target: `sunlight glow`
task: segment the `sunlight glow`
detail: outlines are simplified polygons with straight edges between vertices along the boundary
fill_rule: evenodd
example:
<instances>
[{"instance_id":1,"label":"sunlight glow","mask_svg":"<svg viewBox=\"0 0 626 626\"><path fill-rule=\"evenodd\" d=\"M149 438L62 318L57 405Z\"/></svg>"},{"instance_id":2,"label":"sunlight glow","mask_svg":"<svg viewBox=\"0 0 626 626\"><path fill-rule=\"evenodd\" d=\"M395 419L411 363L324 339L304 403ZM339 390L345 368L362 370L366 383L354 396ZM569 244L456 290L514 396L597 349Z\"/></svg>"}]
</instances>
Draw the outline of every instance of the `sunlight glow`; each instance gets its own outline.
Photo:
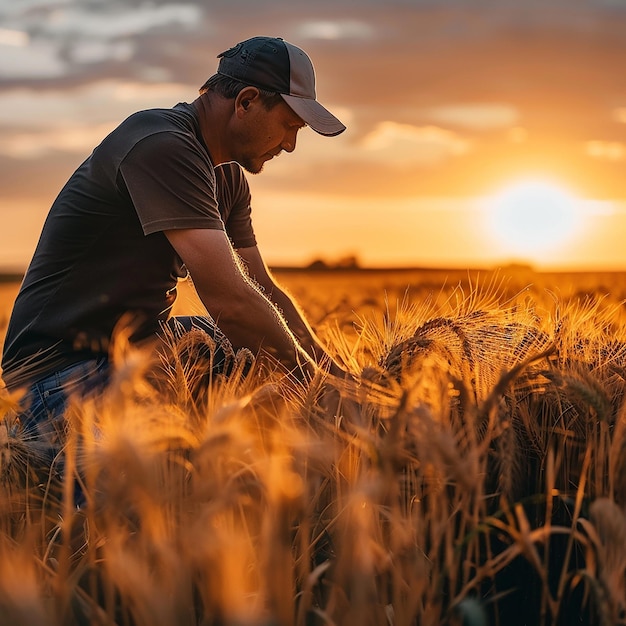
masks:
<instances>
[{"instance_id":1,"label":"sunlight glow","mask_svg":"<svg viewBox=\"0 0 626 626\"><path fill-rule=\"evenodd\" d=\"M510 186L488 199L487 203L489 228L498 244L509 253L525 256L531 256L539 252L548 251L567 243L574 234L581 219L581 202L559 186L549 182L532 180L520 182Z\"/></svg>"}]
</instances>

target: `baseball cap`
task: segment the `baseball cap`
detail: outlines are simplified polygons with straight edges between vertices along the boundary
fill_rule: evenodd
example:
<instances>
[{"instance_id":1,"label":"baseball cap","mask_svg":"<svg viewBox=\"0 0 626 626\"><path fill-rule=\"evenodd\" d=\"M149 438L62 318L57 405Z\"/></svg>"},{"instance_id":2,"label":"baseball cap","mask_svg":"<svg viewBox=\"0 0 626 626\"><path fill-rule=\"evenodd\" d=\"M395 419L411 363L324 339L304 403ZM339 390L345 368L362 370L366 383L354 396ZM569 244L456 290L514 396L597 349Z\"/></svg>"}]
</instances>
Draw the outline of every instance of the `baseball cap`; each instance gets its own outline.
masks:
<instances>
[{"instance_id":1,"label":"baseball cap","mask_svg":"<svg viewBox=\"0 0 626 626\"><path fill-rule=\"evenodd\" d=\"M327 136L336 136L346 129L345 125L316 100L315 81L315 73L311 60L302 49L279 38L267 37L255 37L239 43L218 55L219 60L218 73L262 89L279 93L292 110L309 126L319 134Z\"/></svg>"}]
</instances>

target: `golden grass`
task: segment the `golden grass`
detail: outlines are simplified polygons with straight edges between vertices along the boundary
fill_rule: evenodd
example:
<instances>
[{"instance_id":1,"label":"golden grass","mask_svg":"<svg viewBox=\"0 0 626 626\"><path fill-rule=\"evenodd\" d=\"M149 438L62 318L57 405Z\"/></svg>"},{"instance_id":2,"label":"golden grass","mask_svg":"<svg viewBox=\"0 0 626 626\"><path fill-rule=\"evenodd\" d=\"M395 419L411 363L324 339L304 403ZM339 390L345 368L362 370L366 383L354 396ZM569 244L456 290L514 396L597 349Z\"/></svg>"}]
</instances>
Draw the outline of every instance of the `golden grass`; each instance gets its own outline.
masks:
<instances>
[{"instance_id":1,"label":"golden grass","mask_svg":"<svg viewBox=\"0 0 626 626\"><path fill-rule=\"evenodd\" d=\"M158 364L120 344L112 385L103 396L69 406L64 483L42 468L13 421L14 397L0 395L4 428L0 430L0 624L215 625L397 625L626 624L626 407L624 403L626 352L623 294L588 289L556 294L556 290L475 277L458 284L405 290L401 284L368 283L359 290L325 289L326 310L319 290L296 294L337 358L363 379L355 386L321 375L308 386L296 385L268 363L255 363L247 377L242 374L250 355L234 357L235 374L228 378L206 376L206 337L197 333L170 347ZM87 501L80 511L73 506L74 476L78 476Z\"/></svg>"}]
</instances>

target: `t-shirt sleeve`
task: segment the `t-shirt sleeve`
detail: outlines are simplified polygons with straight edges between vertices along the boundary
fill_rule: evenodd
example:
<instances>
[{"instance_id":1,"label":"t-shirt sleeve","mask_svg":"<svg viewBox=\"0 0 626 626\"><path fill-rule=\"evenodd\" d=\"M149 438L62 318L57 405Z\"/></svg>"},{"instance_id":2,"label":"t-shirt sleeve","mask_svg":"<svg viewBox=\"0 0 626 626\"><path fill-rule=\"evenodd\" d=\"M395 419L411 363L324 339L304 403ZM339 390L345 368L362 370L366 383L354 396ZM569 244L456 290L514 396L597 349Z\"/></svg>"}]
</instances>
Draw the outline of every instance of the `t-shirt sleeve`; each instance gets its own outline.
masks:
<instances>
[{"instance_id":1,"label":"t-shirt sleeve","mask_svg":"<svg viewBox=\"0 0 626 626\"><path fill-rule=\"evenodd\" d=\"M183 134L167 132L161 132L147 136L135 145L120 163L119 173L134 205L145 235L169 229L201 228L225 230L217 203L214 170L207 156L190 138Z\"/></svg>"},{"instance_id":2,"label":"t-shirt sleeve","mask_svg":"<svg viewBox=\"0 0 626 626\"><path fill-rule=\"evenodd\" d=\"M216 187L216 194L218 199L220 212L225 224L226 232L235 248L243 248L255 246L256 242L251 216L251 195L248 183L241 167L237 163L231 162L215 167Z\"/></svg>"}]
</instances>

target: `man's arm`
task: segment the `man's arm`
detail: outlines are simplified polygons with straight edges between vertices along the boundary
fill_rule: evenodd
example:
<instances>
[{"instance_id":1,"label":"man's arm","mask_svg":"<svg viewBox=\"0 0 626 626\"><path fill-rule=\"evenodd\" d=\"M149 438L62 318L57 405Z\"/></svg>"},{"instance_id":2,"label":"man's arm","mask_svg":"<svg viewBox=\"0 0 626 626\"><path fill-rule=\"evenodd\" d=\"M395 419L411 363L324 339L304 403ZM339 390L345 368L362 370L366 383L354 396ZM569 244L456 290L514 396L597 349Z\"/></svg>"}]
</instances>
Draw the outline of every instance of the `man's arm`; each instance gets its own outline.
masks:
<instances>
[{"instance_id":1,"label":"man's arm","mask_svg":"<svg viewBox=\"0 0 626 626\"><path fill-rule=\"evenodd\" d=\"M166 236L189 270L197 292L207 310L236 349L243 347L258 352L262 349L276 358L297 375L312 375L316 367L308 353L304 351L275 307L259 290L244 272L225 233L214 229L184 229L165 231Z\"/></svg>"},{"instance_id":2,"label":"man's arm","mask_svg":"<svg viewBox=\"0 0 626 626\"><path fill-rule=\"evenodd\" d=\"M339 376L345 375L345 370L330 357L292 298L276 283L265 263L257 246L245 248L241 248L236 251L243 261L249 274L264 290L268 298L278 309L282 314L289 328L301 345L316 363L327 363L332 374Z\"/></svg>"}]
</instances>

